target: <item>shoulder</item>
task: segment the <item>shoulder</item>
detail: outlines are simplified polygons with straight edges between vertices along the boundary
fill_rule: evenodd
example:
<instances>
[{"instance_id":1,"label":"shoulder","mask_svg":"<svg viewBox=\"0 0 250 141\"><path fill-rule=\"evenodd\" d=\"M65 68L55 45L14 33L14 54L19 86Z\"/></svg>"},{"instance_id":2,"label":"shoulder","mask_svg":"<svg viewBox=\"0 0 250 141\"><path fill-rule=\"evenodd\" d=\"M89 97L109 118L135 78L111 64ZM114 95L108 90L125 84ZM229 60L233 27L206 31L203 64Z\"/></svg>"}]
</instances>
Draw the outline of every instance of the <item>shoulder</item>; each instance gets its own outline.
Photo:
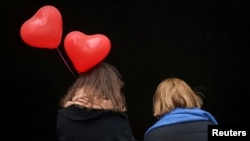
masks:
<instances>
[{"instance_id":1,"label":"shoulder","mask_svg":"<svg viewBox=\"0 0 250 141\"><path fill-rule=\"evenodd\" d=\"M187 122L175 124L164 126L157 128L151 131L153 132L154 130L157 131L163 131L170 134L176 133L180 133L180 132L184 133L201 132L206 132L208 128L208 125L214 124L212 122L206 121L196 121L192 122Z\"/></svg>"},{"instance_id":2,"label":"shoulder","mask_svg":"<svg viewBox=\"0 0 250 141\"><path fill-rule=\"evenodd\" d=\"M183 137L188 138L195 138L199 136L199 137L204 138L207 136L208 129L208 125L214 124L208 121L197 121L193 122L187 122L175 124L164 126L156 128L151 131L145 136L146 140L151 140L156 138L160 138L164 139L169 138L179 138Z\"/></svg>"}]
</instances>

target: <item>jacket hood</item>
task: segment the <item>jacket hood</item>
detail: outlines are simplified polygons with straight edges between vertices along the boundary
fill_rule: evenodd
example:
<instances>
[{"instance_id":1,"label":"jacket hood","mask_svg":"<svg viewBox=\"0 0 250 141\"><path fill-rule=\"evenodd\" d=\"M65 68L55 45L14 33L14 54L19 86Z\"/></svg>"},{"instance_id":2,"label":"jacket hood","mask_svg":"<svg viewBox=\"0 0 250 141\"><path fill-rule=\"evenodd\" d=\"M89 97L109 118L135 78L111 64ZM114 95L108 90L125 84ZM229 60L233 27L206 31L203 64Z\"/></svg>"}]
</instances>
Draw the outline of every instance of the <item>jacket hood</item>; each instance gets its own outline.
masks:
<instances>
[{"instance_id":1,"label":"jacket hood","mask_svg":"<svg viewBox=\"0 0 250 141\"><path fill-rule=\"evenodd\" d=\"M116 112L109 110L100 109L96 109L82 108L76 105L71 105L71 106L64 108L58 110L58 113L63 116L69 119L74 120L90 120L94 119L98 117L98 118L108 116L110 116L110 114L115 114L126 117L126 115L125 114Z\"/></svg>"}]
</instances>

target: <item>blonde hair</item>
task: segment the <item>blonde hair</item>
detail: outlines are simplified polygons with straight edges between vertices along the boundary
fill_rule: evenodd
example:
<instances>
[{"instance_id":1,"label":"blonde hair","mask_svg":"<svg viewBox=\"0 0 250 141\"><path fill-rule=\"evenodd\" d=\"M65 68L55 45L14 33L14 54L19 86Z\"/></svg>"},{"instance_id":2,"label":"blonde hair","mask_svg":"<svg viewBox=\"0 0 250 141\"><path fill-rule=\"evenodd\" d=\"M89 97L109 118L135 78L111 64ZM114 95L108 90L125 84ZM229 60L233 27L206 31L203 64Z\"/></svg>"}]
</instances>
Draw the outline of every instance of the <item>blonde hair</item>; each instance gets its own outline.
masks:
<instances>
[{"instance_id":1,"label":"blonde hair","mask_svg":"<svg viewBox=\"0 0 250 141\"><path fill-rule=\"evenodd\" d=\"M178 107L185 108L195 108L193 107L201 108L203 104L203 102L201 96L202 96L200 92L196 91L195 91L184 81L180 79L176 78L169 78L164 80L158 85L158 86L153 97L153 115L158 118L162 116L163 114L171 112L174 109Z\"/></svg>"}]
</instances>

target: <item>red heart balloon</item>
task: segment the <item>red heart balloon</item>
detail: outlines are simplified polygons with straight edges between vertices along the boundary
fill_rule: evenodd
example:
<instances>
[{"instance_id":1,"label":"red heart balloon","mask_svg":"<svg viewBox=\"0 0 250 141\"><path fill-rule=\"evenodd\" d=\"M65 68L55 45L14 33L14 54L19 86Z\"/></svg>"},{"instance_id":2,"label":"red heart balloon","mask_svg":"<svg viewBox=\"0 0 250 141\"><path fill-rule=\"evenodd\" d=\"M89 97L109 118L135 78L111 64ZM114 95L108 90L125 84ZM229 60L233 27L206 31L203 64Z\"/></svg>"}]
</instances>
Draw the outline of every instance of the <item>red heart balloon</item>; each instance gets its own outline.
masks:
<instances>
[{"instance_id":1,"label":"red heart balloon","mask_svg":"<svg viewBox=\"0 0 250 141\"><path fill-rule=\"evenodd\" d=\"M26 22L25 21L21 27L20 32L22 40L29 45L35 47L42 48L46 48L53 49L58 47L61 41L62 31L62 17L58 9L52 6L48 5L42 7L29 19Z\"/></svg>"},{"instance_id":2,"label":"red heart balloon","mask_svg":"<svg viewBox=\"0 0 250 141\"><path fill-rule=\"evenodd\" d=\"M64 43L65 50L67 54L71 60L76 70L80 73L86 72L88 70L103 60L108 54L110 52L111 46L110 40L104 35L100 34L91 35L87 35L79 31L73 31L69 33L68 33L65 38Z\"/></svg>"}]
</instances>

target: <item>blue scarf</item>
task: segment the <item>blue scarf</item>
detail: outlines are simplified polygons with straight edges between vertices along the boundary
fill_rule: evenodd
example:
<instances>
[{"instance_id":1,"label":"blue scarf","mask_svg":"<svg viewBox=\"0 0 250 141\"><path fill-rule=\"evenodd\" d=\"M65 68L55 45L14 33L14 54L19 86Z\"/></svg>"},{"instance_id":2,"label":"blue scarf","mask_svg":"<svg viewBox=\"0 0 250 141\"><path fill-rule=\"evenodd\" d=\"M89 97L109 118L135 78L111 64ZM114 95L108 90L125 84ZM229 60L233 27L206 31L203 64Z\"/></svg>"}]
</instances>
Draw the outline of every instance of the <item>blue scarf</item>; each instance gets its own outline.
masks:
<instances>
[{"instance_id":1,"label":"blue scarf","mask_svg":"<svg viewBox=\"0 0 250 141\"><path fill-rule=\"evenodd\" d=\"M152 126L145 132L145 135L150 131L156 128L167 125L179 123L193 121L200 121L204 120L206 121L210 121L216 125L218 124L215 118L208 112L198 108L194 108L190 109L186 108L177 108L169 113L164 115Z\"/></svg>"}]
</instances>

